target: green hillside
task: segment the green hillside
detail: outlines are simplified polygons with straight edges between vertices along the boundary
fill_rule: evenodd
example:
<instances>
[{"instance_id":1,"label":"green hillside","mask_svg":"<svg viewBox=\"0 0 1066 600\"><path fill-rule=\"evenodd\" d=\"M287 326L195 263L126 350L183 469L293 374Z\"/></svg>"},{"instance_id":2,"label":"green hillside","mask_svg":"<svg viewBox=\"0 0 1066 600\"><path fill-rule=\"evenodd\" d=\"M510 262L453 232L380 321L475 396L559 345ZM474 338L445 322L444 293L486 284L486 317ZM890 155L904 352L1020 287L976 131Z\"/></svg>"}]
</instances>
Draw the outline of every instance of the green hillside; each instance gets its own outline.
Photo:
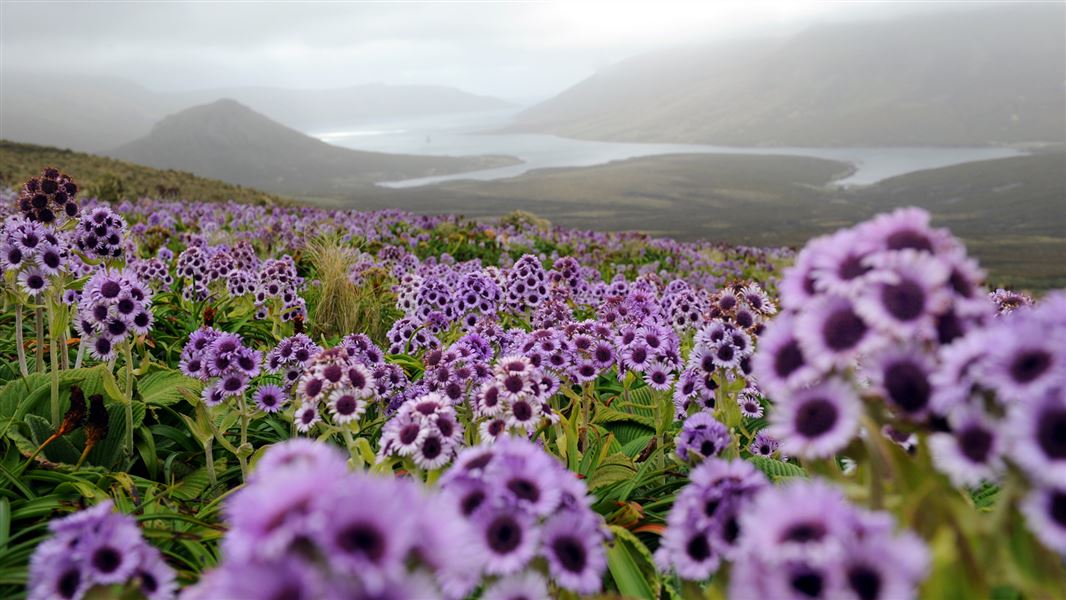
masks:
<instances>
[{"instance_id":1,"label":"green hillside","mask_svg":"<svg viewBox=\"0 0 1066 600\"><path fill-rule=\"evenodd\" d=\"M212 201L233 200L246 203L285 202L283 198L254 189L196 176L188 172L156 169L109 158L63 149L0 140L0 186L17 187L32 176L38 175L44 166L54 166L76 178L89 195L97 195L106 199L131 198L142 196L160 196L160 188L166 191L161 195L199 200Z\"/></svg>"}]
</instances>

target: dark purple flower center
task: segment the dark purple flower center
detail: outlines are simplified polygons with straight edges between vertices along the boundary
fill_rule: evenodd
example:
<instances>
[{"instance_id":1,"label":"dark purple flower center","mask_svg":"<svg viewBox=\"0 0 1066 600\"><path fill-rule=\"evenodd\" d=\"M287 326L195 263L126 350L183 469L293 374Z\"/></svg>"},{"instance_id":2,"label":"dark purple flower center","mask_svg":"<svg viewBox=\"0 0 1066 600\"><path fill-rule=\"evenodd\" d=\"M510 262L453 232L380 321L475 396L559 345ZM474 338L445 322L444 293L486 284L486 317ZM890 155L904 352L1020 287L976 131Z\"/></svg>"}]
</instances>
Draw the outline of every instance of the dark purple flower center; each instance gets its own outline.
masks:
<instances>
[{"instance_id":1,"label":"dark purple flower center","mask_svg":"<svg viewBox=\"0 0 1066 600\"><path fill-rule=\"evenodd\" d=\"M553 541L551 545L553 551L561 566L566 570L573 573L581 573L585 568L587 564L587 554L584 545L577 539L571 536L560 536Z\"/></svg>"},{"instance_id":2,"label":"dark purple flower center","mask_svg":"<svg viewBox=\"0 0 1066 600\"><path fill-rule=\"evenodd\" d=\"M337 546L343 551L351 554L361 556L374 563L379 563L386 551L386 538L373 524L359 522L350 524L339 530L335 538Z\"/></svg>"},{"instance_id":3,"label":"dark purple flower center","mask_svg":"<svg viewBox=\"0 0 1066 600\"><path fill-rule=\"evenodd\" d=\"M335 403L335 409L338 415L343 416L348 416L355 413L357 405L356 399L352 395L345 394L338 398Z\"/></svg>"},{"instance_id":4,"label":"dark purple flower center","mask_svg":"<svg viewBox=\"0 0 1066 600\"><path fill-rule=\"evenodd\" d=\"M730 345L726 344L721 346L717 350L717 358L724 362L728 362L732 360L735 354L734 348Z\"/></svg>"},{"instance_id":5,"label":"dark purple flower center","mask_svg":"<svg viewBox=\"0 0 1066 600\"><path fill-rule=\"evenodd\" d=\"M696 562L701 562L708 559L711 555L711 550L706 536L701 533L698 533L692 536L686 545L686 553L690 558Z\"/></svg>"},{"instance_id":6,"label":"dark purple flower center","mask_svg":"<svg viewBox=\"0 0 1066 600\"><path fill-rule=\"evenodd\" d=\"M108 574L114 572L121 564L122 556L116 549L109 546L103 546L94 551L92 558L92 564L94 568L101 573Z\"/></svg>"},{"instance_id":7,"label":"dark purple flower center","mask_svg":"<svg viewBox=\"0 0 1066 600\"><path fill-rule=\"evenodd\" d=\"M774 371L779 377L786 378L805 364L805 358L797 340L791 338L787 343L781 346L774 358Z\"/></svg>"},{"instance_id":8,"label":"dark purple flower center","mask_svg":"<svg viewBox=\"0 0 1066 600\"><path fill-rule=\"evenodd\" d=\"M486 497L485 493L481 490L473 490L463 497L460 502L460 507L461 511L464 516L469 516L482 504Z\"/></svg>"},{"instance_id":9,"label":"dark purple flower center","mask_svg":"<svg viewBox=\"0 0 1066 600\"><path fill-rule=\"evenodd\" d=\"M150 572L142 570L138 572L138 577L140 580L140 588L147 596L151 596L159 587L158 579Z\"/></svg>"},{"instance_id":10,"label":"dark purple flower center","mask_svg":"<svg viewBox=\"0 0 1066 600\"><path fill-rule=\"evenodd\" d=\"M704 440L700 446L700 452L704 457L708 457L713 456L716 452L717 448L715 443L711 440Z\"/></svg>"},{"instance_id":11,"label":"dark purple flower center","mask_svg":"<svg viewBox=\"0 0 1066 600\"><path fill-rule=\"evenodd\" d=\"M926 302L925 291L916 281L904 279L897 283L884 286L881 292L881 300L888 313L897 320L904 321L911 321L922 315Z\"/></svg>"},{"instance_id":12,"label":"dark purple flower center","mask_svg":"<svg viewBox=\"0 0 1066 600\"><path fill-rule=\"evenodd\" d=\"M1023 383L1029 383L1037 379L1047 371L1052 362L1050 354L1046 351L1042 349L1035 349L1020 353L1015 357L1010 366L1010 375L1016 382Z\"/></svg>"},{"instance_id":13,"label":"dark purple flower center","mask_svg":"<svg viewBox=\"0 0 1066 600\"><path fill-rule=\"evenodd\" d=\"M839 413L835 404L826 398L813 398L804 402L797 410L795 418L795 427L800 434L808 438L816 438L831 430L838 421Z\"/></svg>"},{"instance_id":14,"label":"dark purple flower center","mask_svg":"<svg viewBox=\"0 0 1066 600\"><path fill-rule=\"evenodd\" d=\"M532 407L529 403L522 401L516 402L512 405L512 413L516 420L524 422L528 420L532 417L533 411Z\"/></svg>"},{"instance_id":15,"label":"dark purple flower center","mask_svg":"<svg viewBox=\"0 0 1066 600\"><path fill-rule=\"evenodd\" d=\"M316 378L312 378L306 383L305 388L305 393L309 398L313 398L317 396L321 391L323 385L322 381Z\"/></svg>"},{"instance_id":16,"label":"dark purple flower center","mask_svg":"<svg viewBox=\"0 0 1066 600\"><path fill-rule=\"evenodd\" d=\"M933 252L933 246L931 241L928 236L921 232L913 229L902 229L891 234L886 240L886 245L889 250L897 250L908 249L923 250L929 252Z\"/></svg>"},{"instance_id":17,"label":"dark purple flower center","mask_svg":"<svg viewBox=\"0 0 1066 600\"><path fill-rule=\"evenodd\" d=\"M526 478L516 477L507 482L507 488L518 498L535 504L540 498L540 492L538 486L532 481Z\"/></svg>"},{"instance_id":18,"label":"dark purple flower center","mask_svg":"<svg viewBox=\"0 0 1066 600\"><path fill-rule=\"evenodd\" d=\"M1066 459L1066 408L1053 407L1043 411L1038 420L1037 437L1038 444L1046 456L1054 460Z\"/></svg>"},{"instance_id":19,"label":"dark purple flower center","mask_svg":"<svg viewBox=\"0 0 1066 600\"><path fill-rule=\"evenodd\" d=\"M430 435L423 440L421 451L423 457L428 460L432 460L440 456L443 450L443 446L440 438L434 435Z\"/></svg>"},{"instance_id":20,"label":"dark purple flower center","mask_svg":"<svg viewBox=\"0 0 1066 600\"><path fill-rule=\"evenodd\" d=\"M508 515L499 515L490 522L486 531L486 540L490 549L499 554L509 554L519 547L523 538L523 532L519 523L512 517Z\"/></svg>"},{"instance_id":21,"label":"dark purple flower center","mask_svg":"<svg viewBox=\"0 0 1066 600\"><path fill-rule=\"evenodd\" d=\"M313 409L305 409L301 414L300 418L303 424L308 425L313 421L316 415Z\"/></svg>"},{"instance_id":22,"label":"dark purple flower center","mask_svg":"<svg viewBox=\"0 0 1066 600\"><path fill-rule=\"evenodd\" d=\"M1066 492L1056 490L1051 492L1049 507L1049 512L1053 521L1059 526L1066 529Z\"/></svg>"},{"instance_id":23,"label":"dark purple flower center","mask_svg":"<svg viewBox=\"0 0 1066 600\"><path fill-rule=\"evenodd\" d=\"M840 264L838 270L838 275L842 280L849 281L859 277L870 271L870 267L863 264L863 256L853 255L848 255Z\"/></svg>"},{"instance_id":24,"label":"dark purple flower center","mask_svg":"<svg viewBox=\"0 0 1066 600\"><path fill-rule=\"evenodd\" d=\"M812 521L796 523L786 530L781 540L783 542L807 543L820 541L826 535L827 531L825 525L821 523Z\"/></svg>"},{"instance_id":25,"label":"dark purple flower center","mask_svg":"<svg viewBox=\"0 0 1066 600\"><path fill-rule=\"evenodd\" d=\"M994 439L991 433L984 428L974 425L962 430L958 434L958 443L961 453L974 463L982 463L986 462L991 451Z\"/></svg>"},{"instance_id":26,"label":"dark purple flower center","mask_svg":"<svg viewBox=\"0 0 1066 600\"><path fill-rule=\"evenodd\" d=\"M824 584L823 575L812 570L805 570L792 575L790 582L792 588L800 594L813 598L817 598L822 595Z\"/></svg>"},{"instance_id":27,"label":"dark purple flower center","mask_svg":"<svg viewBox=\"0 0 1066 600\"><path fill-rule=\"evenodd\" d=\"M418 424L412 423L403 427L400 431L399 436L399 440L401 444L408 445L414 442L417 438L420 432L420 428Z\"/></svg>"},{"instance_id":28,"label":"dark purple flower center","mask_svg":"<svg viewBox=\"0 0 1066 600\"><path fill-rule=\"evenodd\" d=\"M856 594L862 600L876 600L879 596L882 585L881 576L878 571L866 565L856 565L848 569L847 574L848 585Z\"/></svg>"},{"instance_id":29,"label":"dark purple flower center","mask_svg":"<svg viewBox=\"0 0 1066 600\"><path fill-rule=\"evenodd\" d=\"M864 321L848 306L837 310L828 316L823 325L822 332L826 344L830 350L839 352L854 348L866 335L867 327Z\"/></svg>"},{"instance_id":30,"label":"dark purple flower center","mask_svg":"<svg viewBox=\"0 0 1066 600\"><path fill-rule=\"evenodd\" d=\"M103 283L100 289L101 291L101 295L105 298L115 298L119 293L121 288L117 282L109 280Z\"/></svg>"},{"instance_id":31,"label":"dark purple flower center","mask_svg":"<svg viewBox=\"0 0 1066 600\"><path fill-rule=\"evenodd\" d=\"M898 362L887 367L884 372L884 384L890 400L894 404L907 413L915 413L924 409L928 404L931 393L931 386L924 370L919 365L909 362Z\"/></svg>"},{"instance_id":32,"label":"dark purple flower center","mask_svg":"<svg viewBox=\"0 0 1066 600\"><path fill-rule=\"evenodd\" d=\"M509 375L504 379L503 384L506 390L514 395L518 393L524 388L524 381L522 377L518 375Z\"/></svg>"},{"instance_id":33,"label":"dark purple flower center","mask_svg":"<svg viewBox=\"0 0 1066 600\"><path fill-rule=\"evenodd\" d=\"M81 582L81 574L78 569L72 567L63 572L56 581L56 591L61 599L73 598L79 589Z\"/></svg>"}]
</instances>

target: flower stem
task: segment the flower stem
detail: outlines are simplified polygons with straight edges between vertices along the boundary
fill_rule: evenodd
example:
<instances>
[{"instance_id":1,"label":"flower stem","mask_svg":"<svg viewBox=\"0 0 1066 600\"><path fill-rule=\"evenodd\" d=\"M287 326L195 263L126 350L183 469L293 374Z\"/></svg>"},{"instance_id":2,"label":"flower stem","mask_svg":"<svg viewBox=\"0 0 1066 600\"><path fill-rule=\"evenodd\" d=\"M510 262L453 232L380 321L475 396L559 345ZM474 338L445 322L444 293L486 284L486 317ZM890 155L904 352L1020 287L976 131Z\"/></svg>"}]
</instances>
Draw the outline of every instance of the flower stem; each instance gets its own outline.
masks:
<instances>
[{"instance_id":1,"label":"flower stem","mask_svg":"<svg viewBox=\"0 0 1066 600\"><path fill-rule=\"evenodd\" d=\"M44 309L40 306L35 307L35 320L36 338L35 357L36 361L35 368L35 372L43 372L44 354Z\"/></svg>"},{"instance_id":2,"label":"flower stem","mask_svg":"<svg viewBox=\"0 0 1066 600\"><path fill-rule=\"evenodd\" d=\"M21 303L17 303L15 307L15 325L16 347L20 372L23 378L29 375L24 345L23 322L23 309Z\"/></svg>"},{"instance_id":3,"label":"flower stem","mask_svg":"<svg viewBox=\"0 0 1066 600\"><path fill-rule=\"evenodd\" d=\"M212 438L203 443L204 453L209 480L210 485L213 486L217 484L217 476L215 471L215 467L213 459L213 447L214 439Z\"/></svg>"},{"instance_id":4,"label":"flower stem","mask_svg":"<svg viewBox=\"0 0 1066 600\"><path fill-rule=\"evenodd\" d=\"M124 444L127 457L132 457L134 444L133 439L132 393L133 383L133 372L134 368L131 348L130 343L127 341L122 344L123 348L123 355L126 365L125 398L124 408L125 412L126 434Z\"/></svg>"},{"instance_id":5,"label":"flower stem","mask_svg":"<svg viewBox=\"0 0 1066 600\"><path fill-rule=\"evenodd\" d=\"M83 335L79 340L78 350L76 355L74 367L76 369L80 369L83 360L85 347L85 338Z\"/></svg>"},{"instance_id":6,"label":"flower stem","mask_svg":"<svg viewBox=\"0 0 1066 600\"><path fill-rule=\"evenodd\" d=\"M54 320L54 309L50 301L48 307L49 337L49 358L51 422L55 428L59 427L61 418L59 396L59 380L57 352L57 333L54 329L56 324Z\"/></svg>"},{"instance_id":7,"label":"flower stem","mask_svg":"<svg viewBox=\"0 0 1066 600\"><path fill-rule=\"evenodd\" d=\"M246 451L248 444L247 432L249 420L249 414L246 405L244 395L242 394L238 396L238 403L240 419L240 446L238 446L237 458L240 464L243 480L247 480L248 469Z\"/></svg>"}]
</instances>

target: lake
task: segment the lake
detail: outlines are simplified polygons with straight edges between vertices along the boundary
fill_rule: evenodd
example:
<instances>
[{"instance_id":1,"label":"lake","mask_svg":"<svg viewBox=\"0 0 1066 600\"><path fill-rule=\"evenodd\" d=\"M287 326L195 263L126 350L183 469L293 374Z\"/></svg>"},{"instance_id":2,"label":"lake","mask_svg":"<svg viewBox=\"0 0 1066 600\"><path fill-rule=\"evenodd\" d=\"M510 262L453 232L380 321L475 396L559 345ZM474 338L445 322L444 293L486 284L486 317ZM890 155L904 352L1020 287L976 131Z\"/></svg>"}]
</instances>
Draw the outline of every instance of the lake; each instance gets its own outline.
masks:
<instances>
[{"instance_id":1,"label":"lake","mask_svg":"<svg viewBox=\"0 0 1066 600\"><path fill-rule=\"evenodd\" d=\"M694 144L639 143L576 140L547 134L485 133L506 126L515 113L514 109L497 111L414 117L341 125L305 132L330 144L358 150L393 153L454 156L497 154L517 157L522 163L498 168L396 181L378 182L381 186L394 188L417 187L455 180L491 180L515 177L534 169L590 166L637 157L673 154L719 154L790 155L829 159L853 164L854 172L833 182L842 186L868 185L901 174L970 162L1020 155L1020 150L1004 147L862 147L821 148L807 147L743 147Z\"/></svg>"}]
</instances>

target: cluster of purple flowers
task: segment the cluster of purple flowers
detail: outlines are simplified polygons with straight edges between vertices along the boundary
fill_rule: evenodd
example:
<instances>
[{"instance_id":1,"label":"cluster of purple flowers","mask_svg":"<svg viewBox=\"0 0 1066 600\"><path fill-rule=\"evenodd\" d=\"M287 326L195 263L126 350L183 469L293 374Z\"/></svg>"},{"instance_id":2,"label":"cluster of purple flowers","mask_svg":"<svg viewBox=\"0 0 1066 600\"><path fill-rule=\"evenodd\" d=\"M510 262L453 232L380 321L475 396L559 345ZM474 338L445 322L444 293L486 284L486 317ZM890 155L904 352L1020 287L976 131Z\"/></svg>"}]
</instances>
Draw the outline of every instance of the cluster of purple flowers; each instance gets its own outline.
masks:
<instances>
[{"instance_id":1,"label":"cluster of purple flowers","mask_svg":"<svg viewBox=\"0 0 1066 600\"><path fill-rule=\"evenodd\" d=\"M491 378L486 381L476 395L473 402L474 418L480 420L479 435L482 442L490 442L511 433L519 433L525 436L531 435L546 419L553 422L559 417L554 413L549 400L559 388L559 381L534 365L529 358L519 355L508 355L500 358L492 369Z\"/></svg>"},{"instance_id":2,"label":"cluster of purple flowers","mask_svg":"<svg viewBox=\"0 0 1066 600\"><path fill-rule=\"evenodd\" d=\"M427 493L411 480L348 473L344 456L330 445L306 440L292 440L271 447L258 462L245 487L235 493L224 506L229 527L222 544L224 561L181 595L186 600L241 600L249 598L292 598L306 600L321 598L463 598L477 583L477 557L465 549L472 547L471 531L447 503Z\"/></svg>"},{"instance_id":3,"label":"cluster of purple flowers","mask_svg":"<svg viewBox=\"0 0 1066 600\"><path fill-rule=\"evenodd\" d=\"M495 353L488 341L479 335L474 333L465 335L445 350L435 349L427 351L423 357L424 372L422 381L428 391L437 392L447 397L450 402L458 404L470 401L474 393L491 375L489 363Z\"/></svg>"},{"instance_id":4,"label":"cluster of purple flowers","mask_svg":"<svg viewBox=\"0 0 1066 600\"><path fill-rule=\"evenodd\" d=\"M77 248L91 258L102 259L114 259L123 256L123 238L126 227L124 219L106 206L97 206L88 211L83 213L72 233L74 242Z\"/></svg>"},{"instance_id":5,"label":"cluster of purple flowers","mask_svg":"<svg viewBox=\"0 0 1066 600\"><path fill-rule=\"evenodd\" d=\"M935 465L961 485L976 485L983 480L997 481L1005 474L1007 462L1015 465L1033 487L1024 509L1032 530L1048 546L1066 555L1066 424L1066 293L1054 293L1038 304L1016 310L993 321L988 327L974 330L939 352L939 368L929 375L932 410L946 416L946 422L928 438Z\"/></svg>"},{"instance_id":6,"label":"cluster of purple flowers","mask_svg":"<svg viewBox=\"0 0 1066 600\"><path fill-rule=\"evenodd\" d=\"M174 283L174 279L169 270L167 263L160 255L149 259L131 258L127 259L127 265L137 276L139 280L151 286L154 290L158 291L162 289L170 289Z\"/></svg>"},{"instance_id":7,"label":"cluster of purple flowers","mask_svg":"<svg viewBox=\"0 0 1066 600\"><path fill-rule=\"evenodd\" d=\"M681 430L675 440L676 455L683 461L691 461L695 462L716 456L730 445L730 434L725 425L718 421L707 412L697 412L685 420Z\"/></svg>"},{"instance_id":8,"label":"cluster of purple flowers","mask_svg":"<svg viewBox=\"0 0 1066 600\"><path fill-rule=\"evenodd\" d=\"M80 600L96 586L122 586L135 591L148 600L167 600L175 597L175 573L165 562L157 549L145 543L135 520L129 516L113 512L112 502L107 500L92 507L50 523L49 528L53 535L36 548L31 559L27 596L29 600Z\"/></svg>"},{"instance_id":9,"label":"cluster of purple flowers","mask_svg":"<svg viewBox=\"0 0 1066 600\"><path fill-rule=\"evenodd\" d=\"M741 517L757 493L769 486L766 478L747 461L740 460L726 461L711 457L689 472L689 484L678 493L667 519L667 528L655 557L659 567L665 571L674 570L680 577L691 580L704 580L719 569L721 562L735 559L742 534ZM699 412L695 417L708 416Z\"/></svg>"},{"instance_id":10,"label":"cluster of purple flowers","mask_svg":"<svg viewBox=\"0 0 1066 600\"><path fill-rule=\"evenodd\" d=\"M535 308L548 296L547 275L539 259L532 255L527 254L518 259L512 267L507 271L506 282L504 286L505 302L508 308L516 314L521 314Z\"/></svg>"},{"instance_id":11,"label":"cluster of purple flowers","mask_svg":"<svg viewBox=\"0 0 1066 600\"><path fill-rule=\"evenodd\" d=\"M298 403L294 417L297 429L305 433L322 420L322 407L326 407L334 425L344 426L357 421L366 410L370 401L379 396L373 371L365 363L365 359L342 344L336 347L318 352L299 378L296 389Z\"/></svg>"},{"instance_id":12,"label":"cluster of purple flowers","mask_svg":"<svg viewBox=\"0 0 1066 600\"><path fill-rule=\"evenodd\" d=\"M258 315L264 319L270 314L271 304L280 304L279 313L282 321L292 321L297 317L306 318L306 301L298 294L305 280L297 274L295 262L291 256L285 255L280 258L263 261L258 270L254 291L256 305L259 309Z\"/></svg>"},{"instance_id":13,"label":"cluster of purple flowers","mask_svg":"<svg viewBox=\"0 0 1066 600\"><path fill-rule=\"evenodd\" d=\"M730 596L736 598L859 598L871 600L884 600L915 597L917 585L922 581L928 569L929 554L921 540L910 532L896 532L893 518L886 513L865 511L849 504L840 492L822 483L800 481L776 487L766 487L739 511L739 541L729 552L733 568L730 578Z\"/></svg>"},{"instance_id":14,"label":"cluster of purple flowers","mask_svg":"<svg viewBox=\"0 0 1066 600\"><path fill-rule=\"evenodd\" d=\"M782 450L805 456L826 456L843 448L855 435L862 410L858 392L869 382L899 419L922 423L930 417L932 390L930 377L937 348L953 343L988 320L992 308L980 285L982 274L960 243L946 231L929 227L929 215L919 209L903 209L809 243L781 281L781 300L786 309L763 333L753 367L759 386L778 403L771 415L771 434L782 440Z\"/></svg>"},{"instance_id":15,"label":"cluster of purple flowers","mask_svg":"<svg viewBox=\"0 0 1066 600\"><path fill-rule=\"evenodd\" d=\"M0 229L0 265L6 273L14 273L20 289L28 295L35 296L49 289L54 277L64 270L67 259L67 247L47 225L17 216L11 216L6 219Z\"/></svg>"},{"instance_id":16,"label":"cluster of purple flowers","mask_svg":"<svg viewBox=\"0 0 1066 600\"><path fill-rule=\"evenodd\" d=\"M281 340L266 356L266 369L272 373L281 373L284 381L289 387L295 385L302 375L322 349L307 334L299 333Z\"/></svg>"},{"instance_id":17,"label":"cluster of purple flowers","mask_svg":"<svg viewBox=\"0 0 1066 600\"><path fill-rule=\"evenodd\" d=\"M502 587L519 585L515 575L535 566L539 556L546 562L548 574L562 588L585 594L593 594L601 589L606 563L604 544L609 535L601 517L590 508L592 501L581 482L552 457L530 442L519 438L506 438L491 446L472 447L464 451L440 480L441 487L463 518L474 530L472 552L479 556L485 575L506 577L498 585ZM533 588L539 580L535 578L523 580ZM532 597L544 597L546 592L542 589Z\"/></svg>"},{"instance_id":18,"label":"cluster of purple flowers","mask_svg":"<svg viewBox=\"0 0 1066 600\"><path fill-rule=\"evenodd\" d=\"M43 223L52 223L78 215L79 208L76 199L79 189L77 183L69 176L52 167L44 169L39 177L29 178L20 191L17 202L18 209L28 220Z\"/></svg>"},{"instance_id":19,"label":"cluster of purple flowers","mask_svg":"<svg viewBox=\"0 0 1066 600\"><path fill-rule=\"evenodd\" d=\"M240 396L246 392L252 379L259 375L262 361L262 354L257 350L244 346L242 337L238 334L219 331L211 327L204 327L191 334L181 353L179 367L183 374L211 383L203 388L202 399L207 406L216 406L228 398Z\"/></svg>"},{"instance_id":20,"label":"cluster of purple flowers","mask_svg":"<svg viewBox=\"0 0 1066 600\"><path fill-rule=\"evenodd\" d=\"M109 360L116 356L118 345L126 340L130 335L146 335L152 327L153 317L151 310L151 291L140 283L131 270L99 269L85 284L78 303L78 321L81 332L87 342L92 356L99 360Z\"/></svg>"},{"instance_id":21,"label":"cluster of purple flowers","mask_svg":"<svg viewBox=\"0 0 1066 600\"><path fill-rule=\"evenodd\" d=\"M440 394L433 392L405 401L384 426L380 439L379 461L389 456L410 457L416 466L425 470L439 469L451 461L463 446L464 430L450 401Z\"/></svg>"}]
</instances>

